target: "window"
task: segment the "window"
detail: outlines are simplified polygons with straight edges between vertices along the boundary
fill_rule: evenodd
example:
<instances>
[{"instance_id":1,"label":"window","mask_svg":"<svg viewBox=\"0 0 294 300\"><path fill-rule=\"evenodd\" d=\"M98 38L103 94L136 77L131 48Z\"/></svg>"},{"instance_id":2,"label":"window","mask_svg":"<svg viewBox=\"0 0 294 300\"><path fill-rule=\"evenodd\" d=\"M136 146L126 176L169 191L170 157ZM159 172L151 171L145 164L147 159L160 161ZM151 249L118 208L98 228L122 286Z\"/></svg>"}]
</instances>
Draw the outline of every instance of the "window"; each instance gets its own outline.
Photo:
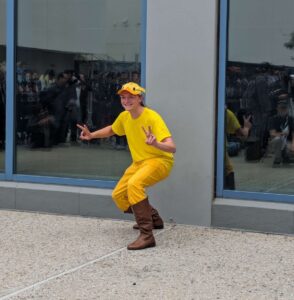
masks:
<instances>
[{"instance_id":1,"label":"window","mask_svg":"<svg viewBox=\"0 0 294 300\"><path fill-rule=\"evenodd\" d=\"M140 81L141 71L140 57L141 9L141 0L93 0L83 1L61 0L23 0L18 2L17 68L16 77L16 173L20 174L115 180L119 177L131 160L125 138L115 136L107 139L81 142L78 137L77 123L87 124L92 131L112 123L122 110L116 91L126 81Z\"/></svg>"},{"instance_id":2,"label":"window","mask_svg":"<svg viewBox=\"0 0 294 300\"><path fill-rule=\"evenodd\" d=\"M4 172L5 148L5 126L6 104L6 0L0 0L0 172Z\"/></svg>"},{"instance_id":3,"label":"window","mask_svg":"<svg viewBox=\"0 0 294 300\"><path fill-rule=\"evenodd\" d=\"M224 190L231 190L283 194L294 194L294 189L294 36L294 20L292 15L294 4L293 0L262 0L258 1L250 0L230 0L229 5L228 40L227 53L225 109L225 135ZM248 121L251 128L248 134L246 129Z\"/></svg>"}]
</instances>

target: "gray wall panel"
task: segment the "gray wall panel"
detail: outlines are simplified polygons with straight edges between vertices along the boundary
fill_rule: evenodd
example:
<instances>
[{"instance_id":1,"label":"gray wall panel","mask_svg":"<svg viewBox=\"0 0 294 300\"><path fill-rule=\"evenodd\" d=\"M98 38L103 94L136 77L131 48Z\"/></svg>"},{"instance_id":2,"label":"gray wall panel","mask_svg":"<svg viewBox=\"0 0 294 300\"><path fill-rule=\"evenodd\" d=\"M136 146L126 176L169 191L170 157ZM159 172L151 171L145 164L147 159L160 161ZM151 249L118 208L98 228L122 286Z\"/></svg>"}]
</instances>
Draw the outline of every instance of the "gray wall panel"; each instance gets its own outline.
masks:
<instances>
[{"instance_id":1,"label":"gray wall panel","mask_svg":"<svg viewBox=\"0 0 294 300\"><path fill-rule=\"evenodd\" d=\"M16 190L16 210L27 210L47 212L53 213L70 214L79 214L79 193L72 193L53 191L25 189L21 188Z\"/></svg>"},{"instance_id":2,"label":"gray wall panel","mask_svg":"<svg viewBox=\"0 0 294 300\"><path fill-rule=\"evenodd\" d=\"M0 187L0 208L3 209L15 209L15 189L13 188Z\"/></svg>"},{"instance_id":3,"label":"gray wall panel","mask_svg":"<svg viewBox=\"0 0 294 300\"><path fill-rule=\"evenodd\" d=\"M176 222L189 224L210 225L211 217L211 203L213 196L214 160L215 138L214 140L215 116L216 56L217 1L199 0L201 1L188 0L184 3L176 0L158 0L148 1L147 38L147 104L159 112L166 121L173 135L177 145L176 162L172 175L164 182L152 189L150 195L160 209L165 218L173 218Z\"/></svg>"},{"instance_id":4,"label":"gray wall panel","mask_svg":"<svg viewBox=\"0 0 294 300\"><path fill-rule=\"evenodd\" d=\"M219 227L241 229L265 232L283 233L294 234L294 205L280 203L274 204L255 201L247 201L247 202L239 200L229 200L223 199L214 203L212 211L212 226Z\"/></svg>"},{"instance_id":5,"label":"gray wall panel","mask_svg":"<svg viewBox=\"0 0 294 300\"><path fill-rule=\"evenodd\" d=\"M84 216L88 216L108 218L122 219L131 220L133 219L133 216L125 214L118 210L113 201L111 197L111 196L94 195L84 194L80 194L80 214Z\"/></svg>"}]
</instances>

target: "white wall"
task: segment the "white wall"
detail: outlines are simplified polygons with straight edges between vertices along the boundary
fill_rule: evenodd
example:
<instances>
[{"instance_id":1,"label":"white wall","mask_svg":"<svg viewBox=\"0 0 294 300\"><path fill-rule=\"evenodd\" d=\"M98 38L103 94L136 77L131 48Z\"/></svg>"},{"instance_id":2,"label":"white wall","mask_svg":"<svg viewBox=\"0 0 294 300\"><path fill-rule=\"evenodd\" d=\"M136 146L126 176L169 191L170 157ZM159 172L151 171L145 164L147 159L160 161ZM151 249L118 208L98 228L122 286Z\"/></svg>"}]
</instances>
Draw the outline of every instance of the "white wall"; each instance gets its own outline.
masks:
<instances>
[{"instance_id":1,"label":"white wall","mask_svg":"<svg viewBox=\"0 0 294 300\"><path fill-rule=\"evenodd\" d=\"M99 57L107 55L116 60L135 61L135 55L140 53L140 23L141 1L137 0L23 0L18 2L18 46L50 50L94 54ZM123 24L125 20L127 24Z\"/></svg>"},{"instance_id":2,"label":"white wall","mask_svg":"<svg viewBox=\"0 0 294 300\"><path fill-rule=\"evenodd\" d=\"M229 34L230 39L229 48L229 60L247 62L258 63L267 62L278 65L294 66L294 61L290 58L294 56L294 51L284 47L284 43L289 41L291 32L294 32L294 19L293 15L294 7L294 0L245 0L234 0L230 2L230 11Z\"/></svg>"},{"instance_id":3,"label":"white wall","mask_svg":"<svg viewBox=\"0 0 294 300\"><path fill-rule=\"evenodd\" d=\"M213 197L215 136L214 134L215 122L216 55L217 51L216 43L217 15L216 0L187 0L183 1L173 0L148 0L147 41L147 104L162 114L172 132L177 145L177 151L175 159L175 166L171 177L151 190L151 200L161 211L165 218L173 218L176 222L205 225L210 225L211 219L211 206Z\"/></svg>"}]
</instances>

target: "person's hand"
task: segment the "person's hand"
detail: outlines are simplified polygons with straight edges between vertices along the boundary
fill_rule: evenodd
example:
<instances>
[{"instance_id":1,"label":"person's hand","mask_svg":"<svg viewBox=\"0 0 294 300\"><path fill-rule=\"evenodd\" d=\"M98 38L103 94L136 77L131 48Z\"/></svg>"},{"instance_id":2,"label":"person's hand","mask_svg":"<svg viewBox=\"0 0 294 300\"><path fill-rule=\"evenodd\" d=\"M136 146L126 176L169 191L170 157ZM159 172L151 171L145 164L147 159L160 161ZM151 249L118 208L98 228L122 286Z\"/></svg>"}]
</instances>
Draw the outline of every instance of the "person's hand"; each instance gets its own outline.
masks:
<instances>
[{"instance_id":1,"label":"person's hand","mask_svg":"<svg viewBox=\"0 0 294 300\"><path fill-rule=\"evenodd\" d=\"M251 129L252 127L252 123L250 121L251 115L247 116L249 117L243 116L244 124L244 128Z\"/></svg>"},{"instance_id":2,"label":"person's hand","mask_svg":"<svg viewBox=\"0 0 294 300\"><path fill-rule=\"evenodd\" d=\"M146 130L142 125L142 128L146 136L146 144L150 145L155 146L157 145L157 141L156 137L152 134L152 131L150 126L148 126L148 130Z\"/></svg>"},{"instance_id":3,"label":"person's hand","mask_svg":"<svg viewBox=\"0 0 294 300\"><path fill-rule=\"evenodd\" d=\"M88 141L92 139L92 135L87 126L85 125L82 126L82 125L77 124L77 126L80 130L81 129L80 139L82 140L86 140Z\"/></svg>"}]
</instances>

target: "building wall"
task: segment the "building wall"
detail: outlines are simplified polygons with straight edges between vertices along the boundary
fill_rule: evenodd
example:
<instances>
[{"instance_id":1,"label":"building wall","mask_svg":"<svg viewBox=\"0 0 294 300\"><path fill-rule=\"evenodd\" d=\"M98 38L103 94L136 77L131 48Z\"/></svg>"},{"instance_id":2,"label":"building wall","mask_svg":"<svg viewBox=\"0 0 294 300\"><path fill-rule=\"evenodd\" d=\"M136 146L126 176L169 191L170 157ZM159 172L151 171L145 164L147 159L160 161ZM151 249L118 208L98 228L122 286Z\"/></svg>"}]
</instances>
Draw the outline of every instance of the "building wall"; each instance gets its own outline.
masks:
<instances>
[{"instance_id":1,"label":"building wall","mask_svg":"<svg viewBox=\"0 0 294 300\"><path fill-rule=\"evenodd\" d=\"M177 145L174 170L169 178L150 190L150 199L160 210L166 220L171 219L178 223L193 224L209 226L211 222L211 210L214 193L214 172L216 89L217 25L217 0L186 0L184 5L178 0L148 0L147 23L147 63L146 68L147 104L162 114L172 132ZM11 183L3 182L0 186L0 207L25 210L32 210L106 217L127 218L119 212L111 200L111 190L61 187L50 185Z\"/></svg>"}]
</instances>

